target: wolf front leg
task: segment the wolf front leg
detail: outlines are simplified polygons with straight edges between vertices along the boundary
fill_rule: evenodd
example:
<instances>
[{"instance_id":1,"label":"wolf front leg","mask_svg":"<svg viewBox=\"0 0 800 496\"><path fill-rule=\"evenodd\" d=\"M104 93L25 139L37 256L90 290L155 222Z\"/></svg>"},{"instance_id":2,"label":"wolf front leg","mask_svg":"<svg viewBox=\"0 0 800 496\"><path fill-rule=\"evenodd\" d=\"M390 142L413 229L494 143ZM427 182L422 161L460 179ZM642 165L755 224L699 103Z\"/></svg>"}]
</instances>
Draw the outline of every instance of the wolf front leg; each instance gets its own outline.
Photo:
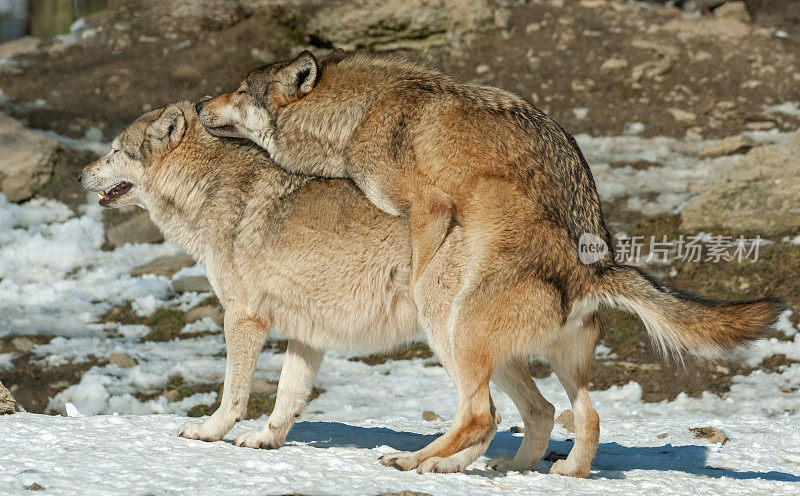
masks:
<instances>
[{"instance_id":1,"label":"wolf front leg","mask_svg":"<svg viewBox=\"0 0 800 496\"><path fill-rule=\"evenodd\" d=\"M409 215L409 224L412 252L412 266L410 290L410 294L413 300L416 283L444 241L455 213L453 199L434 185L426 185L412 199Z\"/></svg>"},{"instance_id":2,"label":"wolf front leg","mask_svg":"<svg viewBox=\"0 0 800 496\"><path fill-rule=\"evenodd\" d=\"M180 430L178 435L182 437L207 441L216 441L222 438L246 413L252 378L258 358L269 330L271 323L250 317L244 317L234 309L230 308L225 312L224 329L227 352L226 370L220 407L202 424L186 423Z\"/></svg>"},{"instance_id":3,"label":"wolf front leg","mask_svg":"<svg viewBox=\"0 0 800 496\"><path fill-rule=\"evenodd\" d=\"M294 340L290 340L288 346L279 381L275 406L265 426L260 430L250 430L239 436L235 441L236 446L256 448L277 448L283 443L296 418L302 411L311 392L313 380L322 361L323 351L306 345Z\"/></svg>"}]
</instances>

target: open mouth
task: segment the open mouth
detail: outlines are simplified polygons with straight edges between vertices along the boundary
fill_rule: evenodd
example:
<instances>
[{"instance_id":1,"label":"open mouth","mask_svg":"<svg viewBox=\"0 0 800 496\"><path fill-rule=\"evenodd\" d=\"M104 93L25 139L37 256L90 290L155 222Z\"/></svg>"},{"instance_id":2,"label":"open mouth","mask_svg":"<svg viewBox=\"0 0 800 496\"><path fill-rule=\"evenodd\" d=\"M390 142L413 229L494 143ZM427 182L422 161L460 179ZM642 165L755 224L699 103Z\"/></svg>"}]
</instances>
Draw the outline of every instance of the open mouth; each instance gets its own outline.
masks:
<instances>
[{"instance_id":1,"label":"open mouth","mask_svg":"<svg viewBox=\"0 0 800 496\"><path fill-rule=\"evenodd\" d=\"M105 207L110 205L114 201L118 199L126 194L130 191L133 186L131 183L124 181L119 183L107 192L102 193L98 191L99 201L99 205Z\"/></svg>"}]
</instances>

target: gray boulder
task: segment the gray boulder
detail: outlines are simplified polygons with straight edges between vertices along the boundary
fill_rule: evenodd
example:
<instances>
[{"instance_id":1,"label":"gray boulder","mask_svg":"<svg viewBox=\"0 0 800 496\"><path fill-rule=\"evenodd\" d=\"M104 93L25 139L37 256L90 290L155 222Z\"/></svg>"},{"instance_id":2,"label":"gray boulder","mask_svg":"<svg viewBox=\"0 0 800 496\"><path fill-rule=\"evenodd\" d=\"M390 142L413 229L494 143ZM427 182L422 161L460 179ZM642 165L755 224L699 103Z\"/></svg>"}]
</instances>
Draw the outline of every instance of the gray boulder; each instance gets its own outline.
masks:
<instances>
[{"instance_id":1,"label":"gray boulder","mask_svg":"<svg viewBox=\"0 0 800 496\"><path fill-rule=\"evenodd\" d=\"M172 283L173 289L179 293L194 292L198 292L198 293L211 291L211 287L209 282L205 276L189 276L173 281Z\"/></svg>"},{"instance_id":2,"label":"gray boulder","mask_svg":"<svg viewBox=\"0 0 800 496\"><path fill-rule=\"evenodd\" d=\"M800 130L784 145L768 145L756 147L749 151L739 163L724 172L706 189L688 201L681 213L682 225L685 229L715 231L718 235L720 229L730 232L749 232L767 236L794 231L800 228L800 183Z\"/></svg>"},{"instance_id":3,"label":"gray boulder","mask_svg":"<svg viewBox=\"0 0 800 496\"><path fill-rule=\"evenodd\" d=\"M164 241L163 235L151 221L149 215L146 211L140 211L130 218L117 224L113 224L107 228L106 235L108 243L113 249L128 243L159 243Z\"/></svg>"},{"instance_id":4,"label":"gray boulder","mask_svg":"<svg viewBox=\"0 0 800 496\"><path fill-rule=\"evenodd\" d=\"M0 382L0 414L7 414L14 413L16 406L16 401L13 397L8 389L3 386L2 382Z\"/></svg>"},{"instance_id":5,"label":"gray boulder","mask_svg":"<svg viewBox=\"0 0 800 496\"><path fill-rule=\"evenodd\" d=\"M10 202L21 202L31 198L52 178L56 159L58 145L54 140L25 128L19 121L5 114L0 113L0 191Z\"/></svg>"},{"instance_id":6,"label":"gray boulder","mask_svg":"<svg viewBox=\"0 0 800 496\"><path fill-rule=\"evenodd\" d=\"M131 271L131 275L136 276L141 276L145 274L149 274L160 275L170 277L181 269L195 265L194 259L188 254L183 253L176 255L168 256L159 258L141 266L135 268Z\"/></svg>"},{"instance_id":7,"label":"gray boulder","mask_svg":"<svg viewBox=\"0 0 800 496\"><path fill-rule=\"evenodd\" d=\"M495 14L485 0L462 0L455 2L440 0L360 0L356 2L323 2L307 25L308 34L326 41L334 46L348 49L363 47L379 50L388 50L402 48L423 48L442 44L491 27L495 24Z\"/></svg>"}]
</instances>

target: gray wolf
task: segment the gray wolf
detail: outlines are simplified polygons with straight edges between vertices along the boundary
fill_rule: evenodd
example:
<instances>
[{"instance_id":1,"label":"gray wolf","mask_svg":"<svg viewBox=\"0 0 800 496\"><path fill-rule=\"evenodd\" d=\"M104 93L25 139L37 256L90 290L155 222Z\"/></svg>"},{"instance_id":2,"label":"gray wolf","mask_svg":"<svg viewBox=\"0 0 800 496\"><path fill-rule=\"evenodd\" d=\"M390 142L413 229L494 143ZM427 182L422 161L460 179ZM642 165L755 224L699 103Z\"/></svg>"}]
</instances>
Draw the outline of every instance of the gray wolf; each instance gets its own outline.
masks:
<instances>
[{"instance_id":1,"label":"gray wolf","mask_svg":"<svg viewBox=\"0 0 800 496\"><path fill-rule=\"evenodd\" d=\"M457 436L445 435L418 453L384 456L384 463L426 472L461 471L483 453L497 428L497 416L487 391L479 391L480 374L486 374L513 399L527 428L517 455L491 460L488 465L499 470L531 470L545 451L553 423L554 407L540 394L526 367L531 354L549 360L574 404L577 438L569 457L553 465L552 472L586 476L598 442L598 418L587 397L587 374L599 330L597 314L600 303L622 306L640 314L657 342L693 352L726 350L750 339L776 315L774 302L724 303L695 299L662 286L632 267L613 266L590 281L592 290L568 302L553 283L532 277L506 280L516 291L498 293L494 313L474 313L480 324L468 345L448 334L448 326L471 263L464 227L454 222L417 282L413 301L410 295L411 250L406 219L381 212L348 180L314 178L284 172L259 148L244 140L219 139L206 132L190 103L182 102L142 115L114 140L111 153L86 166L78 176L83 187L99 193L101 205L110 208L134 204L146 209L164 234L205 265L211 284L225 308L224 331L228 354L221 407L202 424L188 423L180 431L180 436L214 442L227 433L246 410L251 378L265 337L273 326L290 338L278 389L276 405L263 429L243 433L234 443L249 447L278 447L302 410L325 349L365 352L385 350L424 336L462 392L478 393L493 417L484 423L480 404L470 411L462 398L453 429ZM464 353L474 351L475 367L464 367ZM482 360L488 355L502 357L491 364Z\"/></svg>"},{"instance_id":2,"label":"gray wolf","mask_svg":"<svg viewBox=\"0 0 800 496\"><path fill-rule=\"evenodd\" d=\"M620 305L640 314L661 348L703 355L724 352L756 336L777 317L779 304L766 300L735 305L698 300L663 288L635 269L615 264L612 250L588 264L579 261L579 241L583 235L611 246L591 172L574 139L557 123L518 96L498 88L462 82L429 67L394 57L336 51L319 60L306 50L293 60L278 62L252 71L236 91L197 102L199 118L212 134L249 139L266 149L280 167L295 173L351 178L377 208L407 221L412 252L411 296L424 316L430 296L418 296L418 284L454 224L461 228L467 262L444 329L429 332L430 336L444 336L431 347L451 355L449 371L459 390L459 408L450 431L419 452L384 456L384 463L403 469L446 471L463 469L459 452L486 446L493 433L495 417L488 387L495 371L508 360L537 355L548 358L567 389L575 411L578 434L572 454L552 467L555 473L586 476L597 442L597 417L586 396L587 372L597 331L596 310L601 303Z\"/></svg>"}]
</instances>

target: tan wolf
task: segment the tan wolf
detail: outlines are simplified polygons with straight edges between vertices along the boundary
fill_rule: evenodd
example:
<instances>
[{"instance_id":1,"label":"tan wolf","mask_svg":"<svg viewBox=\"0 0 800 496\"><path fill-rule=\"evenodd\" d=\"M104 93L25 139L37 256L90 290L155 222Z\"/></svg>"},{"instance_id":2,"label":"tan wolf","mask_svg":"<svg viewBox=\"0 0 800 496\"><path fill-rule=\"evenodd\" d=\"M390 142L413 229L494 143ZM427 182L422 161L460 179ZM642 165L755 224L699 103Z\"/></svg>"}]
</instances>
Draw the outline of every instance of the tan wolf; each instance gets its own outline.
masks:
<instances>
[{"instance_id":1,"label":"tan wolf","mask_svg":"<svg viewBox=\"0 0 800 496\"><path fill-rule=\"evenodd\" d=\"M601 302L611 302L639 313L660 346L698 354L717 354L755 337L776 318L780 307L775 301L727 304L696 300L662 288L635 269L616 265L591 172L573 138L553 120L519 97L501 89L459 81L425 65L393 57L335 51L319 61L307 50L291 61L278 62L252 71L236 91L197 102L196 109L204 125L215 135L248 138L266 149L279 166L291 172L352 179L376 207L408 221L412 251L411 292L422 313L426 304L418 299L418 280L453 224L461 227L467 263L444 330L429 333L446 337L433 348L450 353L449 371L459 390L459 407L450 431L416 453L386 455L381 461L398 468L440 471L463 470L466 456L451 457L464 450L483 450L494 431L494 413L488 386L495 371L511 358L523 360L532 354L550 358L574 405L578 434L572 454L553 466L553 472L586 476L597 442L597 417L587 401L587 371L597 330L595 312ZM599 256L586 263L580 262L581 238L603 248ZM515 461L507 467L530 467Z\"/></svg>"},{"instance_id":2,"label":"tan wolf","mask_svg":"<svg viewBox=\"0 0 800 496\"><path fill-rule=\"evenodd\" d=\"M385 350L413 340L422 332L450 374L456 370L446 328L468 261L463 245L463 228L455 224L417 283L416 306L409 296L410 251L405 220L387 215L371 205L351 182L296 176L279 169L262 150L241 140L220 139L207 134L189 103L180 103L142 115L114 140L111 153L86 166L78 176L83 187L99 193L101 205L111 208L134 204L146 208L165 236L180 245L205 266L212 286L225 308L224 330L228 356L221 407L202 424L188 423L179 432L184 437L211 441L221 439L245 413L251 380L264 340L272 326L290 337L275 407L263 429L245 432L234 441L238 446L278 448L303 408L325 348L361 352ZM492 460L488 466L500 470L532 470L546 449L555 411L538 390L527 369L527 357L532 354L549 359L575 405L577 440L568 458L553 465L552 472L587 475L598 441L598 420L586 394L586 377L597 337L597 300L639 310L654 337L684 348L728 348L746 340L775 315L773 303L725 304L693 300L656 284L635 269L619 265L599 280L592 294L573 304L567 322L560 321L561 296L543 283L527 291L532 304L505 315L506 326L521 337L483 332L484 345L504 357L492 368L491 379L513 399L527 430L516 455ZM419 471L460 471L483 453L497 426L494 418L484 438L445 458L428 458L418 466ZM530 334L531 349L520 348L515 341Z\"/></svg>"}]
</instances>

